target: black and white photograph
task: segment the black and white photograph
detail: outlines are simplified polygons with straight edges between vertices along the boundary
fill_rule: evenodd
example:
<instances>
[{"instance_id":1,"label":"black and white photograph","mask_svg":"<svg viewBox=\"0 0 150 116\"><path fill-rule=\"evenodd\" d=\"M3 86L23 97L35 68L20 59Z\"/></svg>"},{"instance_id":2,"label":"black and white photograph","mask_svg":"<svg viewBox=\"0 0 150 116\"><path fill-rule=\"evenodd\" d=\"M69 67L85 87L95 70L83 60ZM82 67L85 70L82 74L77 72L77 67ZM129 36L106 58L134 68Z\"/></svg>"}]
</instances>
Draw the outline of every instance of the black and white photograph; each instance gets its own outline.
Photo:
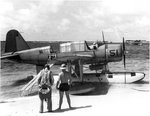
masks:
<instances>
[{"instance_id":1,"label":"black and white photograph","mask_svg":"<svg viewBox=\"0 0 150 116\"><path fill-rule=\"evenodd\" d=\"M149 116L150 98L150 87L149 83L150 69L150 18L150 0L0 0L0 70L0 116L58 116L62 115L69 116L92 116Z\"/></svg>"}]
</instances>

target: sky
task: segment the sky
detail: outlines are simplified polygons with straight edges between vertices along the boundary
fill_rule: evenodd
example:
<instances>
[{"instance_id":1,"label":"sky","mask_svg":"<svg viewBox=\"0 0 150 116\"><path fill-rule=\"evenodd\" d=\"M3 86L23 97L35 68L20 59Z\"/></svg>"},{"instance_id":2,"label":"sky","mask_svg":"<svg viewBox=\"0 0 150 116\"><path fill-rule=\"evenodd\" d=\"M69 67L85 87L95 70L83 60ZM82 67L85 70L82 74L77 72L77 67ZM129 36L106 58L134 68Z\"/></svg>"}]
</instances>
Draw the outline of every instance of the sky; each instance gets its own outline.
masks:
<instances>
[{"instance_id":1,"label":"sky","mask_svg":"<svg viewBox=\"0 0 150 116\"><path fill-rule=\"evenodd\" d=\"M150 40L150 4L149 0L0 0L0 38L2 42L6 39L6 33L11 29L15 29L19 31L26 41L81 41L85 40L90 41L102 40L102 31L104 32L105 40L113 42L121 42L123 36L127 40Z\"/></svg>"}]
</instances>

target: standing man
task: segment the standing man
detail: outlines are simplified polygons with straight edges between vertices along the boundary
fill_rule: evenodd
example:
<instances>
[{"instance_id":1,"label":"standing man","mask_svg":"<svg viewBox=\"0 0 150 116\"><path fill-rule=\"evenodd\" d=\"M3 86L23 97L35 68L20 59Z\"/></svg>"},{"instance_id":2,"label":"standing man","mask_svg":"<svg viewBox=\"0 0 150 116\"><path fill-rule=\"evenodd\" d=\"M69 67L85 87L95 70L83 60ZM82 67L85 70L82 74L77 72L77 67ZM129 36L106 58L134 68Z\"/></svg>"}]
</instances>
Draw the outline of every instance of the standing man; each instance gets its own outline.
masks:
<instances>
[{"instance_id":1,"label":"standing man","mask_svg":"<svg viewBox=\"0 0 150 116\"><path fill-rule=\"evenodd\" d=\"M44 69L40 71L38 75L39 75L38 81L39 91L40 105L40 113L44 112L43 111L43 101L46 100L47 102L47 106L48 112L52 112L52 102L51 98L52 90L51 86L53 85L54 81L53 75L51 71L50 72L50 67L47 63L44 67Z\"/></svg>"},{"instance_id":2,"label":"standing man","mask_svg":"<svg viewBox=\"0 0 150 116\"><path fill-rule=\"evenodd\" d=\"M66 65L64 64L62 64L60 68L62 70L59 74L59 78L56 86L57 88L58 90L59 88L59 94L60 98L59 102L59 106L58 110L62 109L61 108L61 106L63 101L63 97L64 91L65 93L70 110L72 107L71 108L71 103L69 95L69 91L71 83L71 77L70 73L66 71Z\"/></svg>"}]
</instances>

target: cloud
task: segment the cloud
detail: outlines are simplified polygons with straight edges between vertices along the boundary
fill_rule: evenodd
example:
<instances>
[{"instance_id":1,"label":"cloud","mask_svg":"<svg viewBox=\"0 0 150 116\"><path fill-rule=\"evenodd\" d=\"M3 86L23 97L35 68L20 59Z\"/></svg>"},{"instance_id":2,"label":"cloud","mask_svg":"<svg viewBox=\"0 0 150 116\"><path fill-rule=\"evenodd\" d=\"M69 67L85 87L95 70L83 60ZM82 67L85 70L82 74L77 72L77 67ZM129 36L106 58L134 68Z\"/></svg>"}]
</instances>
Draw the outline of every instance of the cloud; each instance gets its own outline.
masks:
<instances>
[{"instance_id":1,"label":"cloud","mask_svg":"<svg viewBox=\"0 0 150 116\"><path fill-rule=\"evenodd\" d=\"M12 3L8 2L1 2L0 13L3 14L13 10L14 8Z\"/></svg>"},{"instance_id":2,"label":"cloud","mask_svg":"<svg viewBox=\"0 0 150 116\"><path fill-rule=\"evenodd\" d=\"M144 16L139 18L138 18L135 23L140 26L150 26L150 17Z\"/></svg>"},{"instance_id":3,"label":"cloud","mask_svg":"<svg viewBox=\"0 0 150 116\"><path fill-rule=\"evenodd\" d=\"M108 11L108 13L119 14L133 14L144 13L149 14L149 10L150 10L148 3L149 5L149 0L113 0L113 3L112 0L103 0L103 5L104 9Z\"/></svg>"},{"instance_id":4,"label":"cloud","mask_svg":"<svg viewBox=\"0 0 150 116\"><path fill-rule=\"evenodd\" d=\"M108 35L107 39L111 41L111 39L117 41L118 33L123 36L126 31L129 39L131 36L136 38L138 32L138 36L139 37L143 38L148 40L148 36L147 38L146 35L150 35L149 29L150 29L149 19L150 21L150 8L148 5L148 0L112 0L96 0L77 0L79 1L73 0L27 0L29 1L23 0L1 0L0 5L0 25L2 25L0 28L0 35L3 40L5 39L5 35L8 30L12 28L18 29L19 31L24 32L23 35L27 40L41 40L72 40L74 36L78 40L95 40L100 39L102 30ZM111 33L117 36L117 37L112 38L112 35L108 33ZM139 33L143 33L141 36Z\"/></svg>"},{"instance_id":5,"label":"cloud","mask_svg":"<svg viewBox=\"0 0 150 116\"><path fill-rule=\"evenodd\" d=\"M44 30L42 29L47 26L48 26L54 22L56 21L52 19L51 20L50 16L53 15L58 12L59 8L59 7L63 2L63 0L38 0L36 1L30 0L27 2L23 0L16 0L12 1L8 0L2 0L4 1L0 1L0 16L1 20L0 25L1 23L2 27L0 27L1 33L6 33L6 31L7 31L12 28L15 28L19 30L27 33L31 31L34 32L39 33ZM23 3L26 7L20 7ZM3 34L1 34L2 37Z\"/></svg>"},{"instance_id":6,"label":"cloud","mask_svg":"<svg viewBox=\"0 0 150 116\"><path fill-rule=\"evenodd\" d=\"M108 36L109 40L118 40L116 39L120 36L116 33L120 33L119 35L124 37L124 33L128 33L128 39L135 39L137 38L137 34L135 33L138 33L138 38L143 39L143 34L145 34L144 40L145 39L150 39L145 35L149 35L150 32L147 31L150 29L149 21L150 19L150 8L148 5L148 0L125 0L127 1L119 0L110 0L104 0L100 2L95 2L97 3L93 5L95 6L89 6L90 10L88 11L87 11L83 9L77 14L74 16L78 19L77 20L83 21L81 22L88 27L90 27L93 31L97 31L93 29L95 28L106 31L107 34L112 33L117 36L117 38L116 38L112 36ZM112 31L108 33L108 30L110 30ZM129 36L130 33L133 36ZM141 31L144 30L145 30L145 32Z\"/></svg>"},{"instance_id":7,"label":"cloud","mask_svg":"<svg viewBox=\"0 0 150 116\"><path fill-rule=\"evenodd\" d=\"M62 19L59 25L58 24L58 29L62 31L65 31L70 28L69 27L70 21L68 19Z\"/></svg>"}]
</instances>

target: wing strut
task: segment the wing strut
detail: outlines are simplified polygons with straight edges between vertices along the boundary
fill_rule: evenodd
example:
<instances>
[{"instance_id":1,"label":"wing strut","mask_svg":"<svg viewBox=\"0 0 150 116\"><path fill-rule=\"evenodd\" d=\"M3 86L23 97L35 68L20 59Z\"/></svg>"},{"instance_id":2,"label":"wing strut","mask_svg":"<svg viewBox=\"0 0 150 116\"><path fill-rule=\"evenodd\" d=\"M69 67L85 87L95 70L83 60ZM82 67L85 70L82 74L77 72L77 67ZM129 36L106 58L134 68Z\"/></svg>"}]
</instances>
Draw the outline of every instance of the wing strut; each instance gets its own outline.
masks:
<instances>
[{"instance_id":1,"label":"wing strut","mask_svg":"<svg viewBox=\"0 0 150 116\"><path fill-rule=\"evenodd\" d=\"M80 76L81 82L83 82L83 65L81 59L79 60L79 64Z\"/></svg>"}]
</instances>

